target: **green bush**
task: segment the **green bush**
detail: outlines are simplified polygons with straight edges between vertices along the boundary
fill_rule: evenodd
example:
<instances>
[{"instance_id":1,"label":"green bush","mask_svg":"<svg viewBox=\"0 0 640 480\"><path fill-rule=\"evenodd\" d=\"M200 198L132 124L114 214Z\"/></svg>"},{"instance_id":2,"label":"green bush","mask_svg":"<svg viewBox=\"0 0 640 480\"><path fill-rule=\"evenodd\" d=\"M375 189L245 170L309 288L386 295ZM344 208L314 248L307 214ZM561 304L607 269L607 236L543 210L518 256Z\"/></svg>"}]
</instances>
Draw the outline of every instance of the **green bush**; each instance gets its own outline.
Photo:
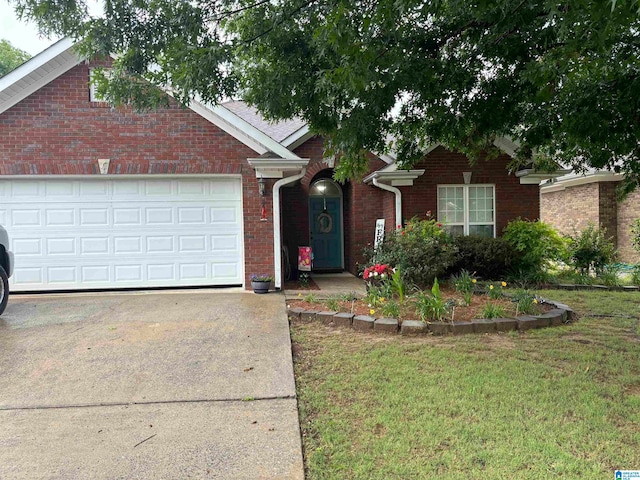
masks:
<instances>
[{"instance_id":1,"label":"green bush","mask_svg":"<svg viewBox=\"0 0 640 480\"><path fill-rule=\"evenodd\" d=\"M640 264L638 264L633 267L631 275L631 281L633 285L635 285L640 286Z\"/></svg>"},{"instance_id":2,"label":"green bush","mask_svg":"<svg viewBox=\"0 0 640 480\"><path fill-rule=\"evenodd\" d=\"M564 241L554 228L542 221L528 221L517 219L510 222L503 231L503 237L517 253L512 266L512 275L516 278L536 282L545 278L545 268L552 262L561 259L564 249Z\"/></svg>"},{"instance_id":3,"label":"green bush","mask_svg":"<svg viewBox=\"0 0 640 480\"><path fill-rule=\"evenodd\" d=\"M416 311L423 321L442 321L444 318L449 308L448 303L443 300L439 287L439 283L436 277L430 294L424 291L419 291L416 296Z\"/></svg>"},{"instance_id":4,"label":"green bush","mask_svg":"<svg viewBox=\"0 0 640 480\"><path fill-rule=\"evenodd\" d=\"M638 253L640 254L640 219L636 219L632 224L631 229L631 238L632 244Z\"/></svg>"},{"instance_id":5,"label":"green bush","mask_svg":"<svg viewBox=\"0 0 640 480\"><path fill-rule=\"evenodd\" d=\"M405 228L397 230L387 237L381 246L370 255L369 264L387 264L399 270L404 284L423 287L431 283L436 277L444 274L455 263L457 252L452 236L436 220L422 220L412 219Z\"/></svg>"},{"instance_id":6,"label":"green bush","mask_svg":"<svg viewBox=\"0 0 640 480\"><path fill-rule=\"evenodd\" d=\"M458 251L458 259L450 271L454 274L462 270L473 272L479 277L483 279L496 279L503 278L513 265L516 257L516 251L508 241L501 237L496 238L475 236L457 236L454 241Z\"/></svg>"},{"instance_id":7,"label":"green bush","mask_svg":"<svg viewBox=\"0 0 640 480\"><path fill-rule=\"evenodd\" d=\"M567 259L570 264L583 273L588 273L590 268L593 268L597 274L602 273L606 265L614 262L616 258L616 249L610 238L606 236L606 229L600 229L589 223L588 227L583 230L579 233L574 231L574 236L567 236Z\"/></svg>"}]
</instances>

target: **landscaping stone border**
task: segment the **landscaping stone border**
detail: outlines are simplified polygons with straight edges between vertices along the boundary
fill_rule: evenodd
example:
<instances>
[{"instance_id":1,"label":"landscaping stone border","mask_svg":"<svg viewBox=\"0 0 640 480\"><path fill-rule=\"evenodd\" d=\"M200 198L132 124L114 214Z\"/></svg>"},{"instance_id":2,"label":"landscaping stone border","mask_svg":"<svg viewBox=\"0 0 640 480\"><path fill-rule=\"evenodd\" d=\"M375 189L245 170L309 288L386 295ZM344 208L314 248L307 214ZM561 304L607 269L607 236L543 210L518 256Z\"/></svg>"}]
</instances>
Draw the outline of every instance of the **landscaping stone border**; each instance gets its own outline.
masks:
<instances>
[{"instance_id":1,"label":"landscaping stone border","mask_svg":"<svg viewBox=\"0 0 640 480\"><path fill-rule=\"evenodd\" d=\"M522 315L515 318L474 319L469 322L424 322L417 320L405 320L400 323L397 319L389 318L376 318L365 315L356 315L342 312L307 310L295 307L287 309L289 319L320 320L323 324L355 329L362 331L372 331L381 333L400 334L408 336L431 334L436 335L452 334L457 335L473 333L477 334L513 331L515 330L524 331L532 329L560 326L572 322L577 319L576 313L567 305L554 301L544 300L544 303L556 307L542 315Z\"/></svg>"}]
</instances>

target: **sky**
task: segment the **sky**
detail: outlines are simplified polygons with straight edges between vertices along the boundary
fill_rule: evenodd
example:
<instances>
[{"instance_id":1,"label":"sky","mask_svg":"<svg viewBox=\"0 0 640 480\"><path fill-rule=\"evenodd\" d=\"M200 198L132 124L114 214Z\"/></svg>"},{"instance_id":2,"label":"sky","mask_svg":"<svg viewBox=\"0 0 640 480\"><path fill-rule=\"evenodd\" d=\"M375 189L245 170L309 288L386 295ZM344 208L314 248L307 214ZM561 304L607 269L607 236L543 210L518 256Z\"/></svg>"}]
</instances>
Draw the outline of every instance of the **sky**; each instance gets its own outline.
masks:
<instances>
[{"instance_id":1,"label":"sky","mask_svg":"<svg viewBox=\"0 0 640 480\"><path fill-rule=\"evenodd\" d=\"M0 39L8 40L13 46L25 51L32 55L36 55L60 39L56 37L50 39L42 37L38 34L37 27L32 23L28 23L18 20L13 5L6 0L0 0ZM102 4L101 0L88 0L89 10L92 15L99 15L102 10Z\"/></svg>"},{"instance_id":2,"label":"sky","mask_svg":"<svg viewBox=\"0 0 640 480\"><path fill-rule=\"evenodd\" d=\"M38 34L37 28L33 24L29 24L18 20L13 7L5 0L0 0L0 39L8 40L13 46L25 51L32 55L35 55L54 43L58 38L49 39L41 38Z\"/></svg>"}]
</instances>

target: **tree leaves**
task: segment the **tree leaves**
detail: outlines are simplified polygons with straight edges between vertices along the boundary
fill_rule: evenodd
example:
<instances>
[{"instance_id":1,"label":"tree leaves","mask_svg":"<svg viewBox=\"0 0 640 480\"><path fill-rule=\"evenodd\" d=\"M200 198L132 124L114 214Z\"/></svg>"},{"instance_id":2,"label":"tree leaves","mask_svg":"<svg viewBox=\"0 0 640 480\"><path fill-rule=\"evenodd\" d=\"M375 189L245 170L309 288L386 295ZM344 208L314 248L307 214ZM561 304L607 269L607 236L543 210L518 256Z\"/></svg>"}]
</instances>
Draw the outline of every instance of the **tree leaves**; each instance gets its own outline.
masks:
<instances>
[{"instance_id":1,"label":"tree leaves","mask_svg":"<svg viewBox=\"0 0 640 480\"><path fill-rule=\"evenodd\" d=\"M599 2L576 0L560 3L549 0L446 1L388 0L226 0L213 2L202 0L107 0L104 19L89 19L83 2L71 0L17 0L17 7L23 14L38 19L42 28L84 39L81 48L85 54L115 53L120 82L128 76L139 76L152 83L170 87L179 101L186 103L193 97L210 103L238 94L257 107L267 119L304 118L315 132L328 138L328 151L341 159L336 173L342 179L364 174L368 164L367 150L379 153L394 149L403 168L414 164L428 145L438 142L468 154L472 159L501 136L508 136L521 144L512 168L535 163L572 165L577 168L617 168L625 172L632 186L640 175L640 25L638 0ZM140 89L131 88L133 99L121 84L109 98L152 106L154 99L142 101Z\"/></svg>"}]
</instances>

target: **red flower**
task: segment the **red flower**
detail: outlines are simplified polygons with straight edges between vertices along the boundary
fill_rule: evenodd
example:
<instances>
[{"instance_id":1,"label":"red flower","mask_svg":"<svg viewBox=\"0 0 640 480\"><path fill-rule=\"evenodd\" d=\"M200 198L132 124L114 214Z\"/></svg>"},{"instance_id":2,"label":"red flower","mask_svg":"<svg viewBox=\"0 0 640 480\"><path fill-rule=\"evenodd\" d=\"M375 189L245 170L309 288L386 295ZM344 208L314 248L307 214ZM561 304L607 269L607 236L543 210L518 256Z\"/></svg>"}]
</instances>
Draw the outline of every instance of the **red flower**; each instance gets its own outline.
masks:
<instances>
[{"instance_id":1,"label":"red flower","mask_svg":"<svg viewBox=\"0 0 640 480\"><path fill-rule=\"evenodd\" d=\"M400 233L403 235L405 235L405 231L404 230Z\"/></svg>"},{"instance_id":2,"label":"red flower","mask_svg":"<svg viewBox=\"0 0 640 480\"><path fill-rule=\"evenodd\" d=\"M441 223L437 223L437 227L442 227L442 224Z\"/></svg>"}]
</instances>

